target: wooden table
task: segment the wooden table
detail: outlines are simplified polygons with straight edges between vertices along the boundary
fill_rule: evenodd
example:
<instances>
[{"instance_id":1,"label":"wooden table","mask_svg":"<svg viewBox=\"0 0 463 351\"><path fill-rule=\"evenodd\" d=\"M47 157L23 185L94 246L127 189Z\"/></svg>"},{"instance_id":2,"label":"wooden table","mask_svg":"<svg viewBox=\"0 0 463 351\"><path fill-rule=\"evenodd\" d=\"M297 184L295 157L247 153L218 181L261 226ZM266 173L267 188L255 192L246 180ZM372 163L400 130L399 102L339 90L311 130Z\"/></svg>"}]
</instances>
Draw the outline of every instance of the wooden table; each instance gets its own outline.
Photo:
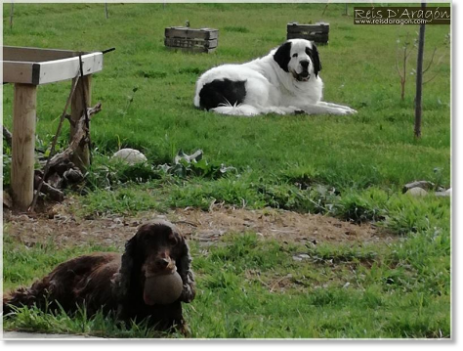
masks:
<instances>
[{"instance_id":1,"label":"wooden table","mask_svg":"<svg viewBox=\"0 0 463 351\"><path fill-rule=\"evenodd\" d=\"M80 70L79 52L63 50L57 50L21 47L3 46L3 83L14 83L12 158L11 173L11 184L13 204L16 210L25 211L32 203L34 192L34 164L36 121L37 87L39 85L71 79L74 80ZM82 84L85 90L86 106L90 106L91 100L91 75L96 72L101 71L103 67L103 52L93 52L81 54L84 77L80 79L75 93L71 102L71 121L77 121L83 114L84 105Z\"/></svg>"}]
</instances>

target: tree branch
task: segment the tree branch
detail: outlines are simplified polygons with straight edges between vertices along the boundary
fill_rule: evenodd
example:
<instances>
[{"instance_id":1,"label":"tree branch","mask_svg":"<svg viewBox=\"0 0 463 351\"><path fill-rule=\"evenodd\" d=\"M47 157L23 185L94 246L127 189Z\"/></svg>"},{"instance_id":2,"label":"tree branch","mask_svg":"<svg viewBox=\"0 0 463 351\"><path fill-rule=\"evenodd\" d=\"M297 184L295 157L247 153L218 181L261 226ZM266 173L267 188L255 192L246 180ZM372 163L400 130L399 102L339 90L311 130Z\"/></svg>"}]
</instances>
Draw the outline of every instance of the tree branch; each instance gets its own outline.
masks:
<instances>
[{"instance_id":1,"label":"tree branch","mask_svg":"<svg viewBox=\"0 0 463 351\"><path fill-rule=\"evenodd\" d=\"M434 59L435 54L437 50L437 46L436 49L435 47L430 61L427 67L423 70L423 74L424 74L428 71L432 64Z\"/></svg>"},{"instance_id":2,"label":"tree branch","mask_svg":"<svg viewBox=\"0 0 463 351\"><path fill-rule=\"evenodd\" d=\"M86 143L87 133L88 131L86 125L84 114L81 119L77 122L75 134L68 147L62 152L53 156L49 163L49 169L50 169L67 160L74 154L82 142ZM89 118L97 113L101 111L101 102L92 107L87 109L87 111Z\"/></svg>"}]
</instances>

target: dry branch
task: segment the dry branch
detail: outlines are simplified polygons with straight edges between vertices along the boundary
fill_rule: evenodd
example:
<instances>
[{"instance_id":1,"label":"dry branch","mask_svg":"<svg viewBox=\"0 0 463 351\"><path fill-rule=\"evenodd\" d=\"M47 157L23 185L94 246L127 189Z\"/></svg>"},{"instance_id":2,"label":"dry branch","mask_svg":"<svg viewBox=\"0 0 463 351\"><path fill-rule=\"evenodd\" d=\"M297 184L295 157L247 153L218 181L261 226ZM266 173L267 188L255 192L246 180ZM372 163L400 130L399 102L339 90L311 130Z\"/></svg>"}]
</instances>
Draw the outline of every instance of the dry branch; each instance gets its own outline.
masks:
<instances>
[{"instance_id":1,"label":"dry branch","mask_svg":"<svg viewBox=\"0 0 463 351\"><path fill-rule=\"evenodd\" d=\"M5 142L10 146L12 145L12 134L4 125L3 127L3 137L5 138Z\"/></svg>"},{"instance_id":2,"label":"dry branch","mask_svg":"<svg viewBox=\"0 0 463 351\"><path fill-rule=\"evenodd\" d=\"M73 156L77 149L88 142L87 138L88 130L86 126L85 115L83 115L81 119L77 122L75 133L68 147L64 151L60 153L55 155L50 161L49 166L50 169L57 166L59 164L69 160ZM88 114L89 118L95 114L101 111L101 103L97 103L94 107L88 109Z\"/></svg>"},{"instance_id":3,"label":"dry branch","mask_svg":"<svg viewBox=\"0 0 463 351\"><path fill-rule=\"evenodd\" d=\"M48 195L52 200L60 202L64 200L64 193L59 190L53 187L47 183L43 181L43 172L39 171L35 171L34 178L34 188L37 189L41 187L40 191L46 195Z\"/></svg>"}]
</instances>

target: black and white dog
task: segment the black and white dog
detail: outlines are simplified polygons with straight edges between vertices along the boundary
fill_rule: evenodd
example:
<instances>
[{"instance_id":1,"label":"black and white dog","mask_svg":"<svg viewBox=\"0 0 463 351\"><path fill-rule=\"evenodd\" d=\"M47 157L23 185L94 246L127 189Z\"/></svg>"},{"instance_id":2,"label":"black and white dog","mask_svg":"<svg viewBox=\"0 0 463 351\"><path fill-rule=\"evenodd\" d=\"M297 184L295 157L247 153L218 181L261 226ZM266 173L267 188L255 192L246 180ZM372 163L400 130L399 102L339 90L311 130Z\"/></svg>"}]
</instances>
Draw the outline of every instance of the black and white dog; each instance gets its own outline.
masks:
<instances>
[{"instance_id":1,"label":"black and white dog","mask_svg":"<svg viewBox=\"0 0 463 351\"><path fill-rule=\"evenodd\" d=\"M197 82L194 103L196 107L226 115L245 116L254 116L262 114L273 113L282 115L298 113L315 114L330 114L343 115L357 113L350 107L321 101L322 97L323 82L319 75L321 64L317 47L312 42L302 39L293 39L286 42L263 57L244 64L227 64L212 68L203 74Z\"/></svg>"}]
</instances>

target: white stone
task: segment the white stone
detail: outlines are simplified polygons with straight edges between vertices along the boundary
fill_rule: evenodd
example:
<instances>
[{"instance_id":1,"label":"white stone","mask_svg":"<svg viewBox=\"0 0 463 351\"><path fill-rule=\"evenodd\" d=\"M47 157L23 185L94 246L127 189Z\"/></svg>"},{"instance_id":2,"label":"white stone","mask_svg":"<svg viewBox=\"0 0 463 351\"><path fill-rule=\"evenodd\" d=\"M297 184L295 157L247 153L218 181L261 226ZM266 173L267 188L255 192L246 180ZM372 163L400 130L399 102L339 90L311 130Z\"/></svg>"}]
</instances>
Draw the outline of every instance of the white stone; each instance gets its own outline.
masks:
<instances>
[{"instance_id":1,"label":"white stone","mask_svg":"<svg viewBox=\"0 0 463 351\"><path fill-rule=\"evenodd\" d=\"M125 148L116 152L112 157L112 159L118 159L123 161L129 164L130 165L134 165L138 163L142 163L147 161L147 159L145 155L139 151L134 149L129 148Z\"/></svg>"},{"instance_id":2,"label":"white stone","mask_svg":"<svg viewBox=\"0 0 463 351\"><path fill-rule=\"evenodd\" d=\"M418 197L427 195L427 191L421 188L417 187L409 189L406 193L407 194Z\"/></svg>"}]
</instances>

